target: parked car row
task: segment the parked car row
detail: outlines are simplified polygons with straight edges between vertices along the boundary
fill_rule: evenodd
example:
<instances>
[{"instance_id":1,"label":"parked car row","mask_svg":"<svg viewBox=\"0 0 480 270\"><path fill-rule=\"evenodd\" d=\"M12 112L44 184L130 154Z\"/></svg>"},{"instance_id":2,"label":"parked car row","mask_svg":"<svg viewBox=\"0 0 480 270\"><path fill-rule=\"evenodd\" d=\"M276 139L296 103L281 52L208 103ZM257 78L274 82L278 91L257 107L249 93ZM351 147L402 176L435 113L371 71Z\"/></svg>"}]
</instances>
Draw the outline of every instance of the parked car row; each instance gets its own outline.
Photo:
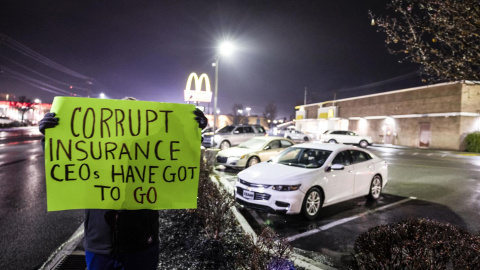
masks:
<instances>
[{"instance_id":1,"label":"parked car row","mask_svg":"<svg viewBox=\"0 0 480 270\"><path fill-rule=\"evenodd\" d=\"M297 139L306 143L296 144L286 134L301 134L292 129L282 137L264 136L264 129L258 126L253 125L241 126L228 126L217 131L215 135L204 134L204 145L213 145L222 146L216 157L215 165L244 170L238 173L235 188L235 200L240 204L250 208L274 213L287 214L301 214L308 219L313 220L318 216L322 207L338 203L347 200L366 195L370 199L374 200L378 199L388 180L388 166L386 162L367 150L345 144L354 144L364 148L371 144L371 138L358 135L350 131L327 131L322 136L321 141L310 142L311 137Z\"/></svg>"},{"instance_id":2,"label":"parked car row","mask_svg":"<svg viewBox=\"0 0 480 270\"><path fill-rule=\"evenodd\" d=\"M229 125L220 129L213 133L213 129L209 127L203 130L202 133L203 140L202 145L207 148L218 148L222 150L238 145L241 143L254 137L263 136L267 135L266 131L261 125ZM322 134L320 139L322 142L350 144L357 145L363 148L365 148L372 144L372 138L368 136L361 136L352 131L346 130L327 130ZM297 130L293 127L289 127L283 132L283 137L296 142L307 142L315 139L313 135Z\"/></svg>"}]
</instances>

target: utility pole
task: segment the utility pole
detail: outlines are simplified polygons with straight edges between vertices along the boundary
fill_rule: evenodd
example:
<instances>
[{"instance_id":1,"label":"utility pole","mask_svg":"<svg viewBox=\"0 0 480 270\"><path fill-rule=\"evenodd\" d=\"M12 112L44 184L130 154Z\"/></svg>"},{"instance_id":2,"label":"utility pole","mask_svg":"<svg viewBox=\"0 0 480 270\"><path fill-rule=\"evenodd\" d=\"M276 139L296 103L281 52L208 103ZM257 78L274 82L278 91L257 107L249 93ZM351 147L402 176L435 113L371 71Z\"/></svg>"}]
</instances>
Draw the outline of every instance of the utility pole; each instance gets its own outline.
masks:
<instances>
[{"instance_id":1,"label":"utility pole","mask_svg":"<svg viewBox=\"0 0 480 270\"><path fill-rule=\"evenodd\" d=\"M91 87L93 83L91 79L90 79L86 81L87 87L87 98L89 98L91 93Z\"/></svg>"},{"instance_id":2,"label":"utility pole","mask_svg":"<svg viewBox=\"0 0 480 270\"><path fill-rule=\"evenodd\" d=\"M305 87L304 98L304 105L306 105L307 97L307 87Z\"/></svg>"}]
</instances>

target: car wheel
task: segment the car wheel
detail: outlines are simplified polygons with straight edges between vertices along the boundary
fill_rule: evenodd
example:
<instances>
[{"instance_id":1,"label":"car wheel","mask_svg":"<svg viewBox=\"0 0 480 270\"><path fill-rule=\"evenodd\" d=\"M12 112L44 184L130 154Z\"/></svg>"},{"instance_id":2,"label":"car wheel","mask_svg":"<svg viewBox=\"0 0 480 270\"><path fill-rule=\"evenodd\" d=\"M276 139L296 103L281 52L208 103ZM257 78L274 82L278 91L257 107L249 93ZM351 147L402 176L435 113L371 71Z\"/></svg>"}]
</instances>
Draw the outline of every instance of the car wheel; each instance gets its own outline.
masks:
<instances>
[{"instance_id":1,"label":"car wheel","mask_svg":"<svg viewBox=\"0 0 480 270\"><path fill-rule=\"evenodd\" d=\"M309 220L313 220L317 217L320 212L320 211L322 204L322 194L318 188L314 187L315 188L310 189L305 196L302 207L302 212L305 217Z\"/></svg>"},{"instance_id":2,"label":"car wheel","mask_svg":"<svg viewBox=\"0 0 480 270\"><path fill-rule=\"evenodd\" d=\"M368 144L368 142L364 140L363 140L359 142L359 146L363 148L367 148Z\"/></svg>"},{"instance_id":3,"label":"car wheel","mask_svg":"<svg viewBox=\"0 0 480 270\"><path fill-rule=\"evenodd\" d=\"M330 143L337 143L337 141L333 139L331 139L327 142Z\"/></svg>"},{"instance_id":4,"label":"car wheel","mask_svg":"<svg viewBox=\"0 0 480 270\"><path fill-rule=\"evenodd\" d=\"M247 168L252 166L260 162L259 158L257 157L252 157L247 161L246 168Z\"/></svg>"},{"instance_id":5,"label":"car wheel","mask_svg":"<svg viewBox=\"0 0 480 270\"><path fill-rule=\"evenodd\" d=\"M369 199L373 200L377 200L380 196L382 189L382 180L380 176L379 175L375 175L372 180L370 190L368 197Z\"/></svg>"},{"instance_id":6,"label":"car wheel","mask_svg":"<svg viewBox=\"0 0 480 270\"><path fill-rule=\"evenodd\" d=\"M304 137L304 141L309 141L309 138L308 137Z\"/></svg>"},{"instance_id":7,"label":"car wheel","mask_svg":"<svg viewBox=\"0 0 480 270\"><path fill-rule=\"evenodd\" d=\"M229 141L222 141L220 145L220 149L223 150L229 148L230 148L231 144L230 145Z\"/></svg>"}]
</instances>

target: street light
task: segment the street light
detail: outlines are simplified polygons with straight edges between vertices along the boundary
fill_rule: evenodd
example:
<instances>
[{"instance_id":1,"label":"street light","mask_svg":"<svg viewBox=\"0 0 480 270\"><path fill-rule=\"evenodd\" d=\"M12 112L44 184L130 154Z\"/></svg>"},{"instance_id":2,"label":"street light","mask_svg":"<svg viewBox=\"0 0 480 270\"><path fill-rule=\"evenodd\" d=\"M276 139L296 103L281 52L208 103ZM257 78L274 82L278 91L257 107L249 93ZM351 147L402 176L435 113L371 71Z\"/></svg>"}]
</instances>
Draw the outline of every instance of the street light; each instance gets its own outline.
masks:
<instances>
[{"instance_id":1,"label":"street light","mask_svg":"<svg viewBox=\"0 0 480 270\"><path fill-rule=\"evenodd\" d=\"M229 42L224 42L219 45L216 57L215 63L211 65L215 67L215 80L214 101L214 112L213 131L213 135L215 135L217 118L218 117L217 106L218 81L219 58L222 55L227 56L231 54L234 50L234 49L233 45Z\"/></svg>"},{"instance_id":2,"label":"street light","mask_svg":"<svg viewBox=\"0 0 480 270\"><path fill-rule=\"evenodd\" d=\"M247 116L251 116L250 115L251 108L250 107L246 107L247 115Z\"/></svg>"}]
</instances>

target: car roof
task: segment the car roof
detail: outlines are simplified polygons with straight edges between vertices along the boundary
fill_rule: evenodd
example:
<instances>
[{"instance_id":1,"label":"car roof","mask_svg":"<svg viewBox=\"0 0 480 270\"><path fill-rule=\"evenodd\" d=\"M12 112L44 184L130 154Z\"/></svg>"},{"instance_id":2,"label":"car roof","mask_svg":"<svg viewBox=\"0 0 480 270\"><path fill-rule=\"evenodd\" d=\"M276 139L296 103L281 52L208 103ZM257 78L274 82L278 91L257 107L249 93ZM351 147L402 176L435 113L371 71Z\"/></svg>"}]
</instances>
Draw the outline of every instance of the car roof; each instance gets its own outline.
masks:
<instances>
[{"instance_id":1,"label":"car roof","mask_svg":"<svg viewBox=\"0 0 480 270\"><path fill-rule=\"evenodd\" d=\"M310 143L306 143L298 144L291 147L308 148L325 150L334 151L342 149L357 149L357 147L341 144L325 143L319 142L308 142Z\"/></svg>"},{"instance_id":2,"label":"car roof","mask_svg":"<svg viewBox=\"0 0 480 270\"><path fill-rule=\"evenodd\" d=\"M257 140L266 141L264 142L268 141L272 141L276 139L283 140L292 141L286 138L275 136L258 136L256 137L255 137L249 140Z\"/></svg>"}]
</instances>

